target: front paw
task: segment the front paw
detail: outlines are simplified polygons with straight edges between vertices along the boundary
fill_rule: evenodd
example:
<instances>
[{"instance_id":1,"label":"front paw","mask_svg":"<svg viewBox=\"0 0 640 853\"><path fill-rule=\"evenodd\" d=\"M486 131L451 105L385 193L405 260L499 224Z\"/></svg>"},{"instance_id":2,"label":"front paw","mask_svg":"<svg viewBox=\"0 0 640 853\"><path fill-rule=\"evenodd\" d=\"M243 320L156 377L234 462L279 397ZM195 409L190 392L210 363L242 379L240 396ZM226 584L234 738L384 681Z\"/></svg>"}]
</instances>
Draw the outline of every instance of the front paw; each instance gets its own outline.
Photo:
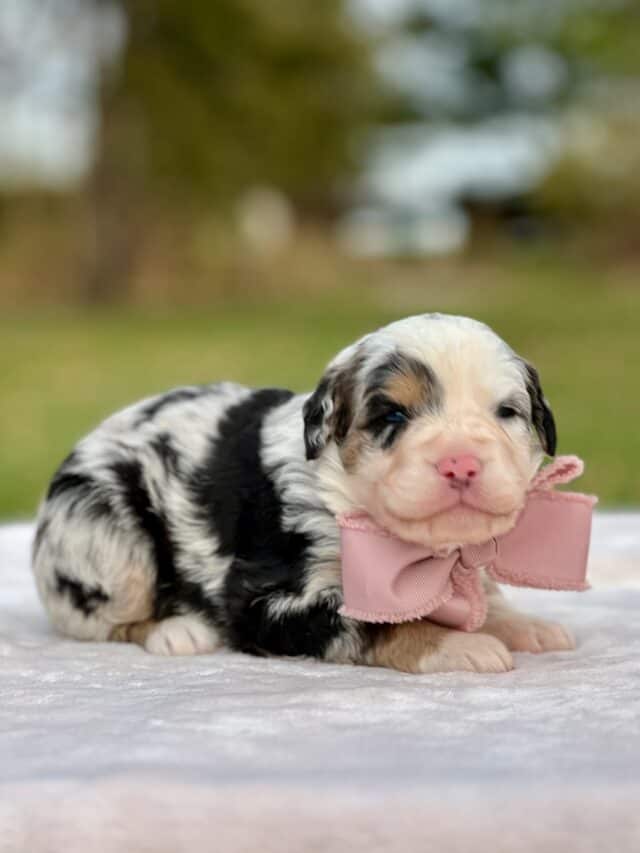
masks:
<instances>
[{"instance_id":1,"label":"front paw","mask_svg":"<svg viewBox=\"0 0 640 853\"><path fill-rule=\"evenodd\" d=\"M517 613L506 613L502 614L489 615L481 630L498 638L512 651L536 653L555 651L565 651L575 649L575 641L570 632L561 624L549 622Z\"/></svg>"},{"instance_id":2,"label":"front paw","mask_svg":"<svg viewBox=\"0 0 640 853\"><path fill-rule=\"evenodd\" d=\"M219 644L216 631L197 617L192 615L182 615L167 618L155 624L145 637L144 648L152 654L169 656L205 654L214 651Z\"/></svg>"},{"instance_id":3,"label":"front paw","mask_svg":"<svg viewBox=\"0 0 640 853\"><path fill-rule=\"evenodd\" d=\"M495 673L506 672L513 669L513 660L506 646L497 638L484 633L466 633L458 631L448 631L436 648L423 656L420 661L419 672L426 673L460 671L468 671L480 673Z\"/></svg>"}]
</instances>

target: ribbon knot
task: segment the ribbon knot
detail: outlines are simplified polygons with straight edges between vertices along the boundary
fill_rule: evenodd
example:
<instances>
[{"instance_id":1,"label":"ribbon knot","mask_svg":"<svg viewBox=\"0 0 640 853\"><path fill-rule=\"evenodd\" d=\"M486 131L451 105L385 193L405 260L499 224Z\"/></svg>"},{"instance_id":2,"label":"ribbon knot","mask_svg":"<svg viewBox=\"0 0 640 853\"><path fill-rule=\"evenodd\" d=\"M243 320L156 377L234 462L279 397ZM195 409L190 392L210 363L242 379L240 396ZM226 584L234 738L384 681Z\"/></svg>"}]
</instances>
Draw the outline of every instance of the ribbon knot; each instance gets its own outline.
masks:
<instances>
[{"instance_id":1,"label":"ribbon knot","mask_svg":"<svg viewBox=\"0 0 640 853\"><path fill-rule=\"evenodd\" d=\"M497 557L498 551L498 544L497 539L493 538L481 545L470 545L464 546L459 549L459 561L461 566L468 571L477 570L493 563Z\"/></svg>"},{"instance_id":2,"label":"ribbon knot","mask_svg":"<svg viewBox=\"0 0 640 853\"><path fill-rule=\"evenodd\" d=\"M425 546L401 540L379 526L367 514L349 514L338 517L342 548L342 574L344 603L340 613L360 621L395 623L423 618L466 631L477 630L484 622L487 606L480 569L501 583L547 589L580 590L587 589L586 572L594 497L577 493L552 491L556 484L569 482L582 473L583 463L576 456L559 458L541 470L532 482L525 504L514 526L509 532L479 545L464 545L443 556Z\"/></svg>"}]
</instances>

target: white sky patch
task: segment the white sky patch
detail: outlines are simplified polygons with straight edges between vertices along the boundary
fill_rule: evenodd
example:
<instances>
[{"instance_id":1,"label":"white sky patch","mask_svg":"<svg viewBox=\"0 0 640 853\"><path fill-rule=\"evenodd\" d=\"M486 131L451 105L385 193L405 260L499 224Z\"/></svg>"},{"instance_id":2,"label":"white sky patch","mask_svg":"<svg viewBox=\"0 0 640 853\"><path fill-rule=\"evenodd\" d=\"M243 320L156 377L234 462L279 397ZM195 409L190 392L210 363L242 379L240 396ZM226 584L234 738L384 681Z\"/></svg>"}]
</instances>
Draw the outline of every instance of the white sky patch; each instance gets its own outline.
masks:
<instances>
[{"instance_id":1,"label":"white sky patch","mask_svg":"<svg viewBox=\"0 0 640 853\"><path fill-rule=\"evenodd\" d=\"M98 117L96 109L96 93L101 70L121 49L126 33L124 17L116 5L104 4L99 12L89 11L84 0L3 0L0 6L0 182L8 187L32 184L64 185L76 182L84 176L91 163Z\"/></svg>"},{"instance_id":2,"label":"white sky patch","mask_svg":"<svg viewBox=\"0 0 640 853\"><path fill-rule=\"evenodd\" d=\"M439 199L443 204L462 195L487 198L521 192L532 186L544 176L561 142L561 135L552 120L521 114L516 114L503 118L486 120L471 127L442 126L435 129L429 126L417 125L381 131L374 145L364 189L382 201L404 207L432 208Z\"/></svg>"}]
</instances>

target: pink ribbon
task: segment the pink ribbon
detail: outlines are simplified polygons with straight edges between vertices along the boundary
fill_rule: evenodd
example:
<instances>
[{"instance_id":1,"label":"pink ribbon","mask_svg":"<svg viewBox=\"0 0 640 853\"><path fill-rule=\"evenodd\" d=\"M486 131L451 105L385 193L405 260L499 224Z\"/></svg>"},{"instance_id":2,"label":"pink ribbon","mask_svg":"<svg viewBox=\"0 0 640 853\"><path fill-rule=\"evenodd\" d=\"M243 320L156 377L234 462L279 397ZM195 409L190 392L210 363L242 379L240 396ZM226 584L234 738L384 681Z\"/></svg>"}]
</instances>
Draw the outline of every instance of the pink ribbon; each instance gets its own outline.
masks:
<instances>
[{"instance_id":1,"label":"pink ribbon","mask_svg":"<svg viewBox=\"0 0 640 853\"><path fill-rule=\"evenodd\" d=\"M496 581L513 585L556 590L587 590L586 574L593 507L597 501L595 497L578 493L553 491L554 485L571 481L583 473L583 462L575 456L563 456L542 469L532 481L525 505L514 526L509 532L478 546L463 546L444 556L439 556L427 547L403 541L379 526L367 514L346 514L338 517L342 547L343 615L365 622L398 623L427 617L436 623L466 631L476 631L485 621L487 605L479 571L482 567Z\"/></svg>"}]
</instances>

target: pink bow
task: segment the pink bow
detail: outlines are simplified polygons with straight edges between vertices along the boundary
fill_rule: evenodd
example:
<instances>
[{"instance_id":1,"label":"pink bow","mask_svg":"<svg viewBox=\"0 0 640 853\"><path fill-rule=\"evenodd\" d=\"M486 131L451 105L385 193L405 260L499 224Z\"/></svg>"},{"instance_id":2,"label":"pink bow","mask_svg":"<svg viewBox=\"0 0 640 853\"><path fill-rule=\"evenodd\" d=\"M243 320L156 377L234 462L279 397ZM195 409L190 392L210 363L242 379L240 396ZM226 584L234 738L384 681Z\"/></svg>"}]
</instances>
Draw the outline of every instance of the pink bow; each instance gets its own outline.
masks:
<instances>
[{"instance_id":1,"label":"pink bow","mask_svg":"<svg viewBox=\"0 0 640 853\"><path fill-rule=\"evenodd\" d=\"M343 615L365 622L396 623L427 617L440 624L466 631L477 630L485 621L487 605L479 571L482 567L497 581L513 585L558 590L587 590L586 575L593 505L598 501L595 497L577 493L552 491L555 484L569 482L581 474L584 466L576 456L558 457L539 472L532 482L525 505L512 530L479 546L463 546L444 556L437 556L427 547L400 540L379 526L366 514L346 514L338 517L342 546Z\"/></svg>"}]
</instances>

